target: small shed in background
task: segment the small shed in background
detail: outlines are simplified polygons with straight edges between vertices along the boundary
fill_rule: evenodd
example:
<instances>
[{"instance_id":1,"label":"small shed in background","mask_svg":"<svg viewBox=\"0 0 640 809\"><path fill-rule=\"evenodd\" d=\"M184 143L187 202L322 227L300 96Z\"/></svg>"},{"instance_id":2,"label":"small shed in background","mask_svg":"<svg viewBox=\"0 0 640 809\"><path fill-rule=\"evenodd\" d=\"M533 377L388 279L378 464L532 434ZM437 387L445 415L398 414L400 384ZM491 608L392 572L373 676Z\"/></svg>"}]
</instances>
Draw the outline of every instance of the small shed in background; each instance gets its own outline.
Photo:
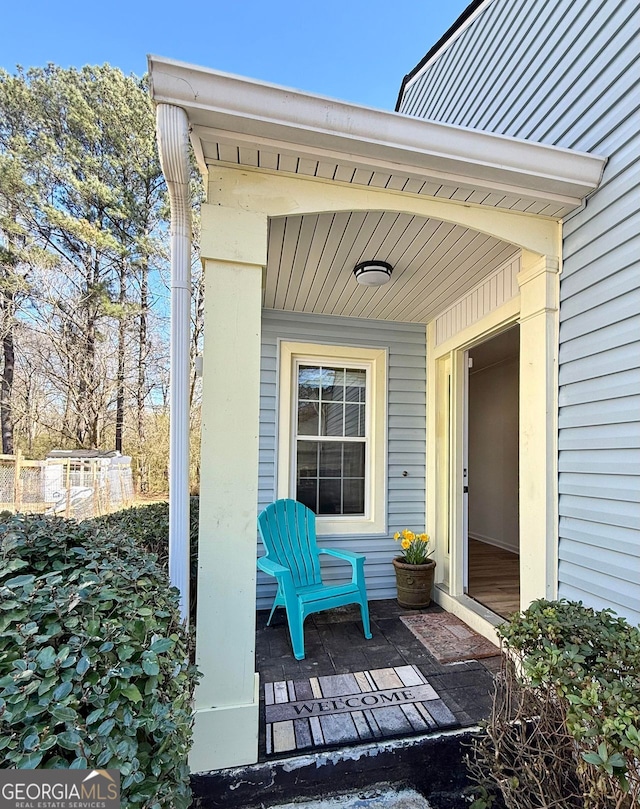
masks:
<instances>
[{"instance_id":1,"label":"small shed in background","mask_svg":"<svg viewBox=\"0 0 640 809\"><path fill-rule=\"evenodd\" d=\"M56 514L77 519L81 519L103 515L132 505L134 497L134 491L130 457L113 450L52 450L45 460L29 460L22 457L21 452L14 455L0 455L0 508L15 511Z\"/></svg>"}]
</instances>

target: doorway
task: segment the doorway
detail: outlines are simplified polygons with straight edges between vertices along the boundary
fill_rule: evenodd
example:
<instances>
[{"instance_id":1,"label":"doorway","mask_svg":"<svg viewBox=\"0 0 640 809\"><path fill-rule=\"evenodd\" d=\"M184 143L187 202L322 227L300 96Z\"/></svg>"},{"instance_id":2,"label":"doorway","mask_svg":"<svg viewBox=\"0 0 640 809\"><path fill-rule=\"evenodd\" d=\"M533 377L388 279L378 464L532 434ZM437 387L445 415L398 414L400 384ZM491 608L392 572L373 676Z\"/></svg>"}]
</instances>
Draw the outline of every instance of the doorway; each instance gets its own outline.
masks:
<instances>
[{"instance_id":1,"label":"doorway","mask_svg":"<svg viewBox=\"0 0 640 809\"><path fill-rule=\"evenodd\" d=\"M466 594L505 619L520 609L519 542L519 366L520 342L519 325L514 326L466 351L464 471L463 477L464 499L464 589Z\"/></svg>"}]
</instances>

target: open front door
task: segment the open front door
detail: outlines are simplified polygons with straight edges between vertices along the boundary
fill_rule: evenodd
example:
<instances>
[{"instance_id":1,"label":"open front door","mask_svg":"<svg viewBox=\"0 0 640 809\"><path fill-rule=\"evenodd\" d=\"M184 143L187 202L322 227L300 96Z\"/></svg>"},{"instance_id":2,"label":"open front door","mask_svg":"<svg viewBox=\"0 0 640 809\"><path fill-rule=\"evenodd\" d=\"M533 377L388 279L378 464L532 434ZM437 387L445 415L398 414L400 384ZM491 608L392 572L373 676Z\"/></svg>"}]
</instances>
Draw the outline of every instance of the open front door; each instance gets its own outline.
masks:
<instances>
[{"instance_id":1,"label":"open front door","mask_svg":"<svg viewBox=\"0 0 640 809\"><path fill-rule=\"evenodd\" d=\"M519 609L520 580L519 563L519 326L514 326L465 350L462 383L464 401L462 499L463 507L461 547L463 566L464 593L500 616L507 617Z\"/></svg>"},{"instance_id":2,"label":"open front door","mask_svg":"<svg viewBox=\"0 0 640 809\"><path fill-rule=\"evenodd\" d=\"M458 599L468 597L467 607L474 601L496 614L506 617L519 608L519 326L513 326L484 340L439 359L437 366L436 409L436 533L439 565L444 565L439 580L449 596Z\"/></svg>"}]
</instances>

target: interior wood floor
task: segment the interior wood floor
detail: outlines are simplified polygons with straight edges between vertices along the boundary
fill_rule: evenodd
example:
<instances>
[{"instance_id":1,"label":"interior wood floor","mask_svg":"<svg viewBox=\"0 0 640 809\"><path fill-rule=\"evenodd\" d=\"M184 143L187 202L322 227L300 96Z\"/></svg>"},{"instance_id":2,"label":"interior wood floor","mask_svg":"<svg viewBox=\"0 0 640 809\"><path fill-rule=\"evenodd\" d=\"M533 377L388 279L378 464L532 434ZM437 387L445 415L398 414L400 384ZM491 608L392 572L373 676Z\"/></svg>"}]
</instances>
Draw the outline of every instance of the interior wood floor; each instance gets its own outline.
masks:
<instances>
[{"instance_id":1,"label":"interior wood floor","mask_svg":"<svg viewBox=\"0 0 640 809\"><path fill-rule=\"evenodd\" d=\"M511 614L519 610L519 555L476 540L469 537L468 544L468 595L502 617L509 618Z\"/></svg>"}]
</instances>

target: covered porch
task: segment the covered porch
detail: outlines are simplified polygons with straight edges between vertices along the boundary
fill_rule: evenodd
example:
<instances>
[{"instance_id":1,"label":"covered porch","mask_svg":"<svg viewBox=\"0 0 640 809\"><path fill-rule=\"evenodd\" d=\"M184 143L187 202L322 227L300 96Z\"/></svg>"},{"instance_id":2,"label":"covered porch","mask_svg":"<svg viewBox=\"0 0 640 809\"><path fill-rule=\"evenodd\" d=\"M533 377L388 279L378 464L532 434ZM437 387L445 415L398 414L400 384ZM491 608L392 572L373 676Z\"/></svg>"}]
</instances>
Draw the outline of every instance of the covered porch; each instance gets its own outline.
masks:
<instances>
[{"instance_id":1,"label":"covered porch","mask_svg":"<svg viewBox=\"0 0 640 809\"><path fill-rule=\"evenodd\" d=\"M395 595L391 560L397 551L392 534L403 527L427 531L435 540L437 567L435 601L490 639L499 616L473 598L469 586L466 430L469 351L517 324L519 329L517 430L519 487L517 538L520 604L555 594L557 536L555 422L558 284L561 262L560 221L598 184L603 162L591 156L358 107L154 57L150 66L161 150L174 210L174 317L183 324L174 342L172 431L172 579L184 594L187 589L185 435L180 379L186 365L184 330L188 321L188 244L185 240L188 199L187 140L189 135L207 186L200 249L206 277L197 658L203 677L196 696L195 743L190 764L196 772L256 762L261 686L255 652L256 607L268 607L275 588L269 579L256 579L256 511L278 497L314 498L323 545L363 552L371 610ZM300 426L303 411L324 412L324 393L302 392L301 369L332 372L325 418L339 404L341 433ZM385 261L393 267L389 284L368 289L355 281L353 268L363 260ZM342 467L309 460L308 443L328 438L341 444ZM345 469L346 445L360 440L359 463ZM343 381L355 374L363 380L358 395ZM343 573L334 565L324 573L336 581ZM347 412L366 426L349 428Z\"/></svg>"},{"instance_id":2,"label":"covered porch","mask_svg":"<svg viewBox=\"0 0 640 809\"><path fill-rule=\"evenodd\" d=\"M494 674L500 666L500 650L456 621L443 628L440 621L449 617L435 602L422 610L406 611L393 600L385 599L369 602L373 639L364 639L357 609L349 607L317 614L307 620L307 657L302 662L293 659L284 615L278 615L271 626L266 625L268 613L260 610L257 621L256 666L262 682L259 745L259 760L288 757L330 749L454 731L475 726L490 714ZM427 632L439 632L439 642L428 649L402 620L403 616L414 622L423 621Z\"/></svg>"}]
</instances>

